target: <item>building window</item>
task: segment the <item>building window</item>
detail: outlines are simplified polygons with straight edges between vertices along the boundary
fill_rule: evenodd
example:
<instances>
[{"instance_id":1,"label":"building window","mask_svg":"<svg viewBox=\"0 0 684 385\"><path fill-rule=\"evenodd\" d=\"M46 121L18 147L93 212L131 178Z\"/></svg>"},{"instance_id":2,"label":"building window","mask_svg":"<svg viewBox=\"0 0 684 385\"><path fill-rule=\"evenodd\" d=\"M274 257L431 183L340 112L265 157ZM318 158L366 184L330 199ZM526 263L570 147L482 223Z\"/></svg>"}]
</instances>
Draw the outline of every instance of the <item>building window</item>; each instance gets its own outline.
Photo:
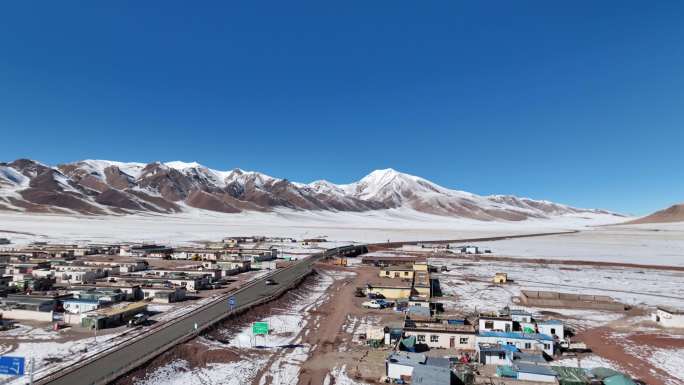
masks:
<instances>
[{"instance_id":1,"label":"building window","mask_svg":"<svg viewBox=\"0 0 684 385\"><path fill-rule=\"evenodd\" d=\"M417 341L420 342L425 342L425 335L417 335Z\"/></svg>"},{"instance_id":2,"label":"building window","mask_svg":"<svg viewBox=\"0 0 684 385\"><path fill-rule=\"evenodd\" d=\"M502 360L506 359L506 354L504 352L500 352L498 355L498 357L501 361Z\"/></svg>"},{"instance_id":3,"label":"building window","mask_svg":"<svg viewBox=\"0 0 684 385\"><path fill-rule=\"evenodd\" d=\"M556 333L556 332L555 328L551 328L550 332L551 330L551 335L555 335Z\"/></svg>"},{"instance_id":4,"label":"building window","mask_svg":"<svg viewBox=\"0 0 684 385\"><path fill-rule=\"evenodd\" d=\"M485 321L485 329L494 329L494 322L492 321Z\"/></svg>"},{"instance_id":5,"label":"building window","mask_svg":"<svg viewBox=\"0 0 684 385\"><path fill-rule=\"evenodd\" d=\"M525 349L531 349L531 343L525 343Z\"/></svg>"},{"instance_id":6,"label":"building window","mask_svg":"<svg viewBox=\"0 0 684 385\"><path fill-rule=\"evenodd\" d=\"M550 349L550 345L548 344L544 344L544 349L546 350Z\"/></svg>"},{"instance_id":7,"label":"building window","mask_svg":"<svg viewBox=\"0 0 684 385\"><path fill-rule=\"evenodd\" d=\"M466 344L468 344L469 340L469 338L467 337L460 337L459 342L461 345Z\"/></svg>"},{"instance_id":8,"label":"building window","mask_svg":"<svg viewBox=\"0 0 684 385\"><path fill-rule=\"evenodd\" d=\"M437 343L435 342L439 342L439 336L437 335L431 335L430 338L430 342Z\"/></svg>"}]
</instances>

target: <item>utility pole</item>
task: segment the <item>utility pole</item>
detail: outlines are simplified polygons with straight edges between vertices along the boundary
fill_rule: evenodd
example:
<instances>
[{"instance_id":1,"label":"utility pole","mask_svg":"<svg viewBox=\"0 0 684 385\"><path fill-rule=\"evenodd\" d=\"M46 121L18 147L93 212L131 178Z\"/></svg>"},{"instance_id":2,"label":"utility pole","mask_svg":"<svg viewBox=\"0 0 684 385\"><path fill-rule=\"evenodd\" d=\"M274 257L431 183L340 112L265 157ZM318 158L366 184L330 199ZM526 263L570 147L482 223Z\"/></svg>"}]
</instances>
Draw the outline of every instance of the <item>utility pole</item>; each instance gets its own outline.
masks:
<instances>
[{"instance_id":1,"label":"utility pole","mask_svg":"<svg viewBox=\"0 0 684 385\"><path fill-rule=\"evenodd\" d=\"M29 363L30 369L29 380L29 384L32 385L34 384L34 377L35 361L33 357L30 360L30 365Z\"/></svg>"}]
</instances>

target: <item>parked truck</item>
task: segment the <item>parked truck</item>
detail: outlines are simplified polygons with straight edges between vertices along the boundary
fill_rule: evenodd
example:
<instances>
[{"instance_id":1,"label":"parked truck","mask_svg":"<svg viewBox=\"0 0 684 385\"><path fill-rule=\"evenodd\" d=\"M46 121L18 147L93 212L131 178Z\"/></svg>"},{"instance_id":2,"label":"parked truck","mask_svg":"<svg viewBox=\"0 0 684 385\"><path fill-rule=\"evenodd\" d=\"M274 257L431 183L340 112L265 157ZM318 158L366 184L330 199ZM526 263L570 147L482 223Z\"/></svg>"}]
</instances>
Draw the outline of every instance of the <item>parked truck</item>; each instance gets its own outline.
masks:
<instances>
[{"instance_id":1,"label":"parked truck","mask_svg":"<svg viewBox=\"0 0 684 385\"><path fill-rule=\"evenodd\" d=\"M563 351L576 352L589 352L590 350L586 344L582 342L573 342L567 339L560 342L560 346Z\"/></svg>"}]
</instances>

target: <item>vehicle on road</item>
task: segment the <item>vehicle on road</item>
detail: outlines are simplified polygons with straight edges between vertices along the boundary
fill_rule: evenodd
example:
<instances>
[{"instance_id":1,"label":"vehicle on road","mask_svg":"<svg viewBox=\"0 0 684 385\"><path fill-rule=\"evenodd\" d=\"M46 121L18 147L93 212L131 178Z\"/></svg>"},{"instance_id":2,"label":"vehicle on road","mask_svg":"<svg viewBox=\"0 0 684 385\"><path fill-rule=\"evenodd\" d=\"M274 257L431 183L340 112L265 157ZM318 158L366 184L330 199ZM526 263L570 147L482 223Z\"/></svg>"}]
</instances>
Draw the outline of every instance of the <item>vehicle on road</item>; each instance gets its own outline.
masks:
<instances>
[{"instance_id":1,"label":"vehicle on road","mask_svg":"<svg viewBox=\"0 0 684 385\"><path fill-rule=\"evenodd\" d=\"M586 352L590 351L590 350L586 344L582 342L572 342L568 340L563 340L560 342L560 346L562 350L572 352Z\"/></svg>"},{"instance_id":2,"label":"vehicle on road","mask_svg":"<svg viewBox=\"0 0 684 385\"><path fill-rule=\"evenodd\" d=\"M278 283L272 279L266 279L265 282L266 285L275 285Z\"/></svg>"},{"instance_id":3,"label":"vehicle on road","mask_svg":"<svg viewBox=\"0 0 684 385\"><path fill-rule=\"evenodd\" d=\"M363 288L361 287L356 287L355 290L355 296L360 298L365 297L366 297L366 295Z\"/></svg>"},{"instance_id":4,"label":"vehicle on road","mask_svg":"<svg viewBox=\"0 0 684 385\"><path fill-rule=\"evenodd\" d=\"M139 314L134 315L132 319L130 319L127 325L128 327L141 326L145 324L148 321L149 317L147 314L141 313L137 313Z\"/></svg>"},{"instance_id":5,"label":"vehicle on road","mask_svg":"<svg viewBox=\"0 0 684 385\"><path fill-rule=\"evenodd\" d=\"M367 295L369 299L384 299L385 297L381 294L373 293L371 292Z\"/></svg>"},{"instance_id":6,"label":"vehicle on road","mask_svg":"<svg viewBox=\"0 0 684 385\"><path fill-rule=\"evenodd\" d=\"M373 300L367 301L363 303L362 304L363 307L375 309L381 309L389 307L390 305L387 301L380 299L376 299L378 300Z\"/></svg>"}]
</instances>

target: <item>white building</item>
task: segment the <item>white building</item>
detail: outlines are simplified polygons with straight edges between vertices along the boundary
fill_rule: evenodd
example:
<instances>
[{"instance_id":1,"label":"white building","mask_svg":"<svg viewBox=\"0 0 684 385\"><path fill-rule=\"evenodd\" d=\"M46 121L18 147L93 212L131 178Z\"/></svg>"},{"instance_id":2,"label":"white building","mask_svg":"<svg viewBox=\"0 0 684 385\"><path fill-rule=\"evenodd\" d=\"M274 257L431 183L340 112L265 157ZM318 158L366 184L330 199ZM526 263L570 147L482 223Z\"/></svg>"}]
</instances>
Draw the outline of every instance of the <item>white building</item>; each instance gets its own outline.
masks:
<instances>
[{"instance_id":1,"label":"white building","mask_svg":"<svg viewBox=\"0 0 684 385\"><path fill-rule=\"evenodd\" d=\"M73 314L79 314L98 309L101 305L98 300L72 299L68 299L63 301L63 306L66 312Z\"/></svg>"},{"instance_id":2,"label":"white building","mask_svg":"<svg viewBox=\"0 0 684 385\"><path fill-rule=\"evenodd\" d=\"M490 316L481 314L479 318L479 331L496 331L509 332L513 330L513 322L510 317L502 316Z\"/></svg>"},{"instance_id":3,"label":"white building","mask_svg":"<svg viewBox=\"0 0 684 385\"><path fill-rule=\"evenodd\" d=\"M565 335L564 328L564 324L559 320L549 320L547 321L543 321L537 322L538 333L547 335L559 339L563 339Z\"/></svg>"},{"instance_id":4,"label":"white building","mask_svg":"<svg viewBox=\"0 0 684 385\"><path fill-rule=\"evenodd\" d=\"M477 340L477 344L489 344L512 345L516 346L519 350L536 350L541 351L552 357L554 353L554 341L552 337L542 334L530 334L515 332L504 332L480 331Z\"/></svg>"},{"instance_id":5,"label":"white building","mask_svg":"<svg viewBox=\"0 0 684 385\"><path fill-rule=\"evenodd\" d=\"M653 321L664 327L671 328L684 328L684 310L671 308L672 307L659 306L656 311L652 316Z\"/></svg>"}]
</instances>

